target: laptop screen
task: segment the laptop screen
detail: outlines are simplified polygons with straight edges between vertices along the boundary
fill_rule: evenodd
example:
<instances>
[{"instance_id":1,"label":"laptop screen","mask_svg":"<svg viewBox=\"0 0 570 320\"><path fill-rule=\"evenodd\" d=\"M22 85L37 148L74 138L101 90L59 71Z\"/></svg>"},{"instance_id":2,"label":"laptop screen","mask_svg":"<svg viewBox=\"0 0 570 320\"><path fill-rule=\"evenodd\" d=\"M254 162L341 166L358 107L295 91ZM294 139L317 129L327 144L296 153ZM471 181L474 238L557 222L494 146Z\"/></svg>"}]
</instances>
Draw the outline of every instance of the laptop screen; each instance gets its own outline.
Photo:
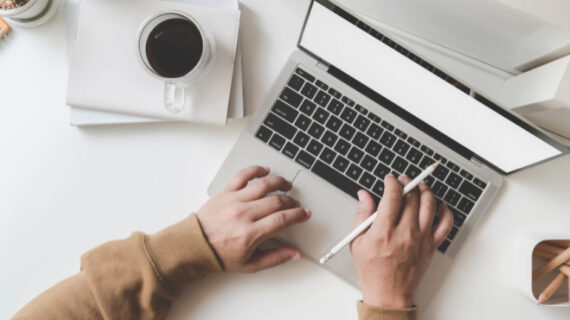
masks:
<instances>
[{"instance_id":1,"label":"laptop screen","mask_svg":"<svg viewBox=\"0 0 570 320\"><path fill-rule=\"evenodd\" d=\"M468 158L474 156L505 173L509 173L528 166L562 154L564 148L535 129L478 94L471 92L469 88L358 20L328 1L321 0L313 2L298 46L330 65L332 69L345 78L357 83L359 88L364 88L367 96L380 98L383 106L391 105L389 109Z\"/></svg>"}]
</instances>

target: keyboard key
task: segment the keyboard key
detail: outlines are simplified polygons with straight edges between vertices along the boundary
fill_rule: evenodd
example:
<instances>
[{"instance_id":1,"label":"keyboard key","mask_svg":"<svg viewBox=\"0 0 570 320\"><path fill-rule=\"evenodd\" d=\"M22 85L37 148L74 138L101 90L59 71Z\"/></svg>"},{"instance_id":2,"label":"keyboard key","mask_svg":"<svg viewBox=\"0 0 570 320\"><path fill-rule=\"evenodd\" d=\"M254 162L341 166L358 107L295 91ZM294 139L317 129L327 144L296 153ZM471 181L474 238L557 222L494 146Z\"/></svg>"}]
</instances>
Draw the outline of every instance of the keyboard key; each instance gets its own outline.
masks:
<instances>
[{"instance_id":1,"label":"keyboard key","mask_svg":"<svg viewBox=\"0 0 570 320\"><path fill-rule=\"evenodd\" d=\"M330 95L323 91L319 91L317 95L314 100L316 103L323 107L326 107L329 102L331 98L331 96Z\"/></svg>"},{"instance_id":2,"label":"keyboard key","mask_svg":"<svg viewBox=\"0 0 570 320\"><path fill-rule=\"evenodd\" d=\"M420 149L422 151L430 156L432 156L434 153L434 151L427 147L428 146L422 145Z\"/></svg>"},{"instance_id":3,"label":"keyboard key","mask_svg":"<svg viewBox=\"0 0 570 320\"><path fill-rule=\"evenodd\" d=\"M379 180L377 180L372 189L372 191L381 197L383 196L384 189L384 185L383 181Z\"/></svg>"},{"instance_id":4,"label":"keyboard key","mask_svg":"<svg viewBox=\"0 0 570 320\"><path fill-rule=\"evenodd\" d=\"M308 169L310 169L314 162L315 162L315 158L313 156L302 150L299 154L296 159L296 163L297 162L302 165Z\"/></svg>"},{"instance_id":5,"label":"keyboard key","mask_svg":"<svg viewBox=\"0 0 570 320\"><path fill-rule=\"evenodd\" d=\"M310 137L304 133L302 132L298 132L293 141L296 144L302 148L304 148L307 144L310 139Z\"/></svg>"},{"instance_id":6,"label":"keyboard key","mask_svg":"<svg viewBox=\"0 0 570 320\"><path fill-rule=\"evenodd\" d=\"M322 124L325 124L326 121L329 115L329 114L325 109L319 108L318 108L316 112L314 114L312 118L318 122Z\"/></svg>"},{"instance_id":7,"label":"keyboard key","mask_svg":"<svg viewBox=\"0 0 570 320\"><path fill-rule=\"evenodd\" d=\"M309 116L313 113L316 108L316 104L308 100L304 100L299 109L302 112Z\"/></svg>"},{"instance_id":8,"label":"keyboard key","mask_svg":"<svg viewBox=\"0 0 570 320\"><path fill-rule=\"evenodd\" d=\"M407 138L407 134L402 131L398 129L397 128L394 132L396 136L400 137L400 138L405 140Z\"/></svg>"},{"instance_id":9,"label":"keyboard key","mask_svg":"<svg viewBox=\"0 0 570 320\"><path fill-rule=\"evenodd\" d=\"M320 139L320 138L323 133L325 129L320 125L316 123L313 123L310 127L308 131L309 135L313 136L316 139Z\"/></svg>"},{"instance_id":10,"label":"keyboard key","mask_svg":"<svg viewBox=\"0 0 570 320\"><path fill-rule=\"evenodd\" d=\"M303 130L307 130L312 121L307 117L305 115L301 114L297 119L297 120L294 125Z\"/></svg>"},{"instance_id":11,"label":"keyboard key","mask_svg":"<svg viewBox=\"0 0 570 320\"><path fill-rule=\"evenodd\" d=\"M269 139L272 133L272 131L266 127L262 125L261 125L256 134L256 137L263 141L263 142L267 142Z\"/></svg>"},{"instance_id":12,"label":"keyboard key","mask_svg":"<svg viewBox=\"0 0 570 320\"><path fill-rule=\"evenodd\" d=\"M332 148L337 140L338 138L336 135L331 132L327 130L321 139L322 142L328 146Z\"/></svg>"},{"instance_id":13,"label":"keyboard key","mask_svg":"<svg viewBox=\"0 0 570 320\"><path fill-rule=\"evenodd\" d=\"M284 118L288 121L292 123L295 119L297 116L299 112L296 110L292 108L280 100L277 100L274 105L272 109L274 113L279 115Z\"/></svg>"},{"instance_id":14,"label":"keyboard key","mask_svg":"<svg viewBox=\"0 0 570 320\"><path fill-rule=\"evenodd\" d=\"M326 91L329 88L328 85L323 82L319 80L317 80L316 83L315 83L317 87L321 88L321 89Z\"/></svg>"},{"instance_id":15,"label":"keyboard key","mask_svg":"<svg viewBox=\"0 0 570 320\"><path fill-rule=\"evenodd\" d=\"M327 108L327 110L328 110L336 115L339 115L342 110L344 106L341 102L336 99L332 99Z\"/></svg>"},{"instance_id":16,"label":"keyboard key","mask_svg":"<svg viewBox=\"0 0 570 320\"><path fill-rule=\"evenodd\" d=\"M348 158L351 160L356 163L360 163L364 155L364 152L357 148L358 147L353 146L348 155Z\"/></svg>"},{"instance_id":17,"label":"keyboard key","mask_svg":"<svg viewBox=\"0 0 570 320\"><path fill-rule=\"evenodd\" d=\"M361 166L365 169L371 172L373 171L378 161L372 157L368 155L365 155L364 158L361 163Z\"/></svg>"},{"instance_id":18,"label":"keyboard key","mask_svg":"<svg viewBox=\"0 0 570 320\"><path fill-rule=\"evenodd\" d=\"M362 189L358 184L352 181L343 174L339 173L321 161L318 161L312 169L312 172L319 176L330 183L349 195L357 200L357 192Z\"/></svg>"},{"instance_id":19,"label":"keyboard key","mask_svg":"<svg viewBox=\"0 0 570 320\"><path fill-rule=\"evenodd\" d=\"M366 133L369 136L373 139L378 139L382 133L383 131L384 130L377 125L373 123L372 123Z\"/></svg>"},{"instance_id":20,"label":"keyboard key","mask_svg":"<svg viewBox=\"0 0 570 320\"><path fill-rule=\"evenodd\" d=\"M449 189L444 198L445 201L452 206L456 206L457 202L459 201L460 195L460 194L451 189Z\"/></svg>"},{"instance_id":21,"label":"keyboard key","mask_svg":"<svg viewBox=\"0 0 570 320\"><path fill-rule=\"evenodd\" d=\"M359 183L368 189L372 188L373 185L376 179L372 175L365 171L359 181Z\"/></svg>"},{"instance_id":22,"label":"keyboard key","mask_svg":"<svg viewBox=\"0 0 570 320\"><path fill-rule=\"evenodd\" d=\"M288 86L298 91L300 90L303 85L305 81L300 77L294 74L293 74L288 83Z\"/></svg>"},{"instance_id":23,"label":"keyboard key","mask_svg":"<svg viewBox=\"0 0 570 320\"><path fill-rule=\"evenodd\" d=\"M446 238L438 248L438 252L439 251L443 253L445 253L451 242L448 240Z\"/></svg>"},{"instance_id":24,"label":"keyboard key","mask_svg":"<svg viewBox=\"0 0 570 320\"><path fill-rule=\"evenodd\" d=\"M453 222L455 226L461 227L465 221L466 220L466 216L461 213L453 208L451 208L451 210L453 213L454 220Z\"/></svg>"},{"instance_id":25,"label":"keyboard key","mask_svg":"<svg viewBox=\"0 0 570 320\"><path fill-rule=\"evenodd\" d=\"M446 191L449 188L439 181L436 181L432 188L432 192L433 192L435 196L440 198L444 196Z\"/></svg>"},{"instance_id":26,"label":"keyboard key","mask_svg":"<svg viewBox=\"0 0 570 320\"><path fill-rule=\"evenodd\" d=\"M341 156L338 156L334 162L333 167L341 172L344 172L348 166L349 162L349 161Z\"/></svg>"},{"instance_id":27,"label":"keyboard key","mask_svg":"<svg viewBox=\"0 0 570 320\"><path fill-rule=\"evenodd\" d=\"M408 165L408 162L402 158L398 156L394 161L394 162L392 165L392 169L396 170L399 173L403 173Z\"/></svg>"},{"instance_id":28,"label":"keyboard key","mask_svg":"<svg viewBox=\"0 0 570 320\"><path fill-rule=\"evenodd\" d=\"M414 147L416 148L420 148L420 142L411 137L408 137L407 141Z\"/></svg>"},{"instance_id":29,"label":"keyboard key","mask_svg":"<svg viewBox=\"0 0 570 320\"><path fill-rule=\"evenodd\" d=\"M457 206L457 208L467 215L468 214L470 213L474 206L474 203L464 197L463 197Z\"/></svg>"},{"instance_id":30,"label":"keyboard key","mask_svg":"<svg viewBox=\"0 0 570 320\"><path fill-rule=\"evenodd\" d=\"M352 107L353 106L355 105L354 101L349 98L345 96L343 97L342 98L342 102L343 102L348 105Z\"/></svg>"},{"instance_id":31,"label":"keyboard key","mask_svg":"<svg viewBox=\"0 0 570 320\"><path fill-rule=\"evenodd\" d=\"M287 87L286 87L281 94L279 98L284 101L293 106L296 108L300 105L303 99L303 97L291 89Z\"/></svg>"},{"instance_id":32,"label":"keyboard key","mask_svg":"<svg viewBox=\"0 0 570 320\"><path fill-rule=\"evenodd\" d=\"M458 172L460 170L459 166L458 166L454 163L450 161L448 161L446 165L447 167L456 172Z\"/></svg>"},{"instance_id":33,"label":"keyboard key","mask_svg":"<svg viewBox=\"0 0 570 320\"><path fill-rule=\"evenodd\" d=\"M354 180L358 180L363 171L362 169L354 164L351 164L349 168L346 173L348 176Z\"/></svg>"},{"instance_id":34,"label":"keyboard key","mask_svg":"<svg viewBox=\"0 0 570 320\"><path fill-rule=\"evenodd\" d=\"M328 91L328 93L334 97L334 98L339 99L340 99L342 95L341 94L341 93L332 88L329 88Z\"/></svg>"},{"instance_id":35,"label":"keyboard key","mask_svg":"<svg viewBox=\"0 0 570 320\"><path fill-rule=\"evenodd\" d=\"M373 141L369 141L368 145L365 150L366 152L374 157L376 157L379 153L382 147L377 143Z\"/></svg>"},{"instance_id":36,"label":"keyboard key","mask_svg":"<svg viewBox=\"0 0 570 320\"><path fill-rule=\"evenodd\" d=\"M464 178L470 181L471 180L473 179L473 175L472 175L468 172L467 171L462 169L460 172L460 175Z\"/></svg>"},{"instance_id":37,"label":"keyboard key","mask_svg":"<svg viewBox=\"0 0 570 320\"><path fill-rule=\"evenodd\" d=\"M311 140L307 148L307 151L315 156L318 156L323 147L323 144L313 139L314 140Z\"/></svg>"},{"instance_id":38,"label":"keyboard key","mask_svg":"<svg viewBox=\"0 0 570 320\"><path fill-rule=\"evenodd\" d=\"M421 169L425 169L426 168L436 162L434 161L436 160L429 158L431 157L425 156L424 157L421 161L419 166Z\"/></svg>"},{"instance_id":39,"label":"keyboard key","mask_svg":"<svg viewBox=\"0 0 570 320\"><path fill-rule=\"evenodd\" d=\"M394 126L388 122L384 120L383 122L382 120L381 126L385 128L390 131L393 131L394 130Z\"/></svg>"},{"instance_id":40,"label":"keyboard key","mask_svg":"<svg viewBox=\"0 0 570 320\"><path fill-rule=\"evenodd\" d=\"M464 181L460 188L459 187L459 192L461 193L468 198L476 202L479 198L482 193L482 190L478 188L474 185L467 181Z\"/></svg>"},{"instance_id":41,"label":"keyboard key","mask_svg":"<svg viewBox=\"0 0 570 320\"><path fill-rule=\"evenodd\" d=\"M385 164L390 165L395 156L395 153L385 148L380 154L379 159L380 160L385 163Z\"/></svg>"},{"instance_id":42,"label":"keyboard key","mask_svg":"<svg viewBox=\"0 0 570 320\"><path fill-rule=\"evenodd\" d=\"M357 104L355 108L355 110L359 112L364 115L366 115L368 112L368 110L362 106L358 104Z\"/></svg>"},{"instance_id":43,"label":"keyboard key","mask_svg":"<svg viewBox=\"0 0 570 320\"><path fill-rule=\"evenodd\" d=\"M447 161L447 159L440 155L441 154L435 153L434 158L435 160L440 161L441 161L442 164L445 164Z\"/></svg>"},{"instance_id":44,"label":"keyboard key","mask_svg":"<svg viewBox=\"0 0 570 320\"><path fill-rule=\"evenodd\" d=\"M376 115L372 113L369 113L367 116L369 119L376 123L380 123L381 122L381 118Z\"/></svg>"},{"instance_id":45,"label":"keyboard key","mask_svg":"<svg viewBox=\"0 0 570 320\"><path fill-rule=\"evenodd\" d=\"M430 175L431 176L426 177L424 180L425 183L431 188L433 185L435 181L435 178L434 177Z\"/></svg>"},{"instance_id":46,"label":"keyboard key","mask_svg":"<svg viewBox=\"0 0 570 320\"><path fill-rule=\"evenodd\" d=\"M300 68L297 68L296 71L296 73L300 75L304 78L310 82L314 82L315 78L315 77L311 75L307 72Z\"/></svg>"},{"instance_id":47,"label":"keyboard key","mask_svg":"<svg viewBox=\"0 0 570 320\"><path fill-rule=\"evenodd\" d=\"M300 93L309 99L313 99L318 91L318 88L315 86L309 83L305 83Z\"/></svg>"},{"instance_id":48,"label":"keyboard key","mask_svg":"<svg viewBox=\"0 0 570 320\"><path fill-rule=\"evenodd\" d=\"M354 123L354 126L358 129L363 132L365 132L369 125L371 121L363 116L361 115L360 114Z\"/></svg>"},{"instance_id":49,"label":"keyboard key","mask_svg":"<svg viewBox=\"0 0 570 320\"><path fill-rule=\"evenodd\" d=\"M274 148L279 151L284 145L286 141L285 138L284 138L277 134L275 134L271 139L269 142L269 146L270 145Z\"/></svg>"},{"instance_id":50,"label":"keyboard key","mask_svg":"<svg viewBox=\"0 0 570 320\"><path fill-rule=\"evenodd\" d=\"M384 179L387 174L390 173L390 168L381 163L379 163L373 173L379 178L382 179Z\"/></svg>"},{"instance_id":51,"label":"keyboard key","mask_svg":"<svg viewBox=\"0 0 570 320\"><path fill-rule=\"evenodd\" d=\"M331 164L335 157L336 157L336 153L332 150L328 148L325 148L321 154L319 158L323 161L328 164Z\"/></svg>"},{"instance_id":52,"label":"keyboard key","mask_svg":"<svg viewBox=\"0 0 570 320\"><path fill-rule=\"evenodd\" d=\"M353 127L347 124L344 124L339 133L342 137L348 140L351 140L353 137L356 131Z\"/></svg>"},{"instance_id":53,"label":"keyboard key","mask_svg":"<svg viewBox=\"0 0 570 320\"><path fill-rule=\"evenodd\" d=\"M361 132L357 132L352 141L354 144L360 148L364 149L369 140L369 138L362 133Z\"/></svg>"},{"instance_id":54,"label":"keyboard key","mask_svg":"<svg viewBox=\"0 0 570 320\"><path fill-rule=\"evenodd\" d=\"M410 165L406 171L405 174L412 179L413 179L419 175L422 171L420 169L413 165Z\"/></svg>"},{"instance_id":55,"label":"keyboard key","mask_svg":"<svg viewBox=\"0 0 570 320\"><path fill-rule=\"evenodd\" d=\"M284 136L288 139L291 139L298 130L291 125L274 114L273 113L269 113L266 118L264 122L266 126Z\"/></svg>"},{"instance_id":56,"label":"keyboard key","mask_svg":"<svg viewBox=\"0 0 570 320\"><path fill-rule=\"evenodd\" d=\"M346 155L351 146L350 143L345 140L341 138L337 143L333 149L343 155Z\"/></svg>"},{"instance_id":57,"label":"keyboard key","mask_svg":"<svg viewBox=\"0 0 570 320\"><path fill-rule=\"evenodd\" d=\"M398 154L402 156L406 156L405 155L411 146L405 142L404 141L399 139L394 146L393 150Z\"/></svg>"},{"instance_id":58,"label":"keyboard key","mask_svg":"<svg viewBox=\"0 0 570 320\"><path fill-rule=\"evenodd\" d=\"M433 173L434 176L439 179L443 181L444 181L446 177L450 170L440 164L435 170Z\"/></svg>"},{"instance_id":59,"label":"keyboard key","mask_svg":"<svg viewBox=\"0 0 570 320\"><path fill-rule=\"evenodd\" d=\"M474 178L473 182L475 182L473 183L482 189L485 189L486 187L486 183L481 180L477 178Z\"/></svg>"},{"instance_id":60,"label":"keyboard key","mask_svg":"<svg viewBox=\"0 0 570 320\"><path fill-rule=\"evenodd\" d=\"M457 188L460 184L462 180L462 178L455 174L456 173L451 172L446 180L446 183L452 187L455 188Z\"/></svg>"},{"instance_id":61,"label":"keyboard key","mask_svg":"<svg viewBox=\"0 0 570 320\"><path fill-rule=\"evenodd\" d=\"M349 108L344 108L343 113L342 111L341 117L342 119L349 123L352 123L356 117L357 113L357 112Z\"/></svg>"},{"instance_id":62,"label":"keyboard key","mask_svg":"<svg viewBox=\"0 0 570 320\"><path fill-rule=\"evenodd\" d=\"M299 147L290 142L287 142L287 143L283 149L282 153L283 153L289 157L292 158L294 158L299 150Z\"/></svg>"},{"instance_id":63,"label":"keyboard key","mask_svg":"<svg viewBox=\"0 0 570 320\"><path fill-rule=\"evenodd\" d=\"M341 126L342 124L342 120L341 120L336 117L331 115L326 125L326 127L332 131L333 132L337 132Z\"/></svg>"},{"instance_id":64,"label":"keyboard key","mask_svg":"<svg viewBox=\"0 0 570 320\"><path fill-rule=\"evenodd\" d=\"M392 134L388 132L385 132L382 136L379 142L389 148L391 148L395 142L397 138Z\"/></svg>"},{"instance_id":65,"label":"keyboard key","mask_svg":"<svg viewBox=\"0 0 570 320\"><path fill-rule=\"evenodd\" d=\"M458 228L454 226L452 226L452 228L447 236L448 239L453 240L453 239L457 233L458 232Z\"/></svg>"},{"instance_id":66,"label":"keyboard key","mask_svg":"<svg viewBox=\"0 0 570 320\"><path fill-rule=\"evenodd\" d=\"M421 158L423 155L420 151L414 148L412 148L409 152L405 159L407 159L412 162L412 163L417 164L419 163Z\"/></svg>"}]
</instances>

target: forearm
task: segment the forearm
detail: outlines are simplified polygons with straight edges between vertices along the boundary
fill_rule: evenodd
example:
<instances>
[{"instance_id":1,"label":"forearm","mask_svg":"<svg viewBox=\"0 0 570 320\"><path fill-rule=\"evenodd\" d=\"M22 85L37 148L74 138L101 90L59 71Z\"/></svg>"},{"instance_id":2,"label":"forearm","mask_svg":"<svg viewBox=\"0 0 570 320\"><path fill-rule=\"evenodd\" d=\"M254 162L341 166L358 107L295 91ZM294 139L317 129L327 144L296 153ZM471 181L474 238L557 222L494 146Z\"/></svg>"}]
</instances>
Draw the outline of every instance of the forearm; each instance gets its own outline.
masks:
<instances>
[{"instance_id":1,"label":"forearm","mask_svg":"<svg viewBox=\"0 0 570 320\"><path fill-rule=\"evenodd\" d=\"M193 215L181 222L150 236L140 233L135 233L126 239L106 243L86 253L82 258L81 272L55 285L33 300L16 315L14 319L60 319L64 318L99 319L149 319L164 318L170 308L172 302L189 282L211 272L219 272L223 269L203 235L197 217Z\"/></svg>"}]
</instances>

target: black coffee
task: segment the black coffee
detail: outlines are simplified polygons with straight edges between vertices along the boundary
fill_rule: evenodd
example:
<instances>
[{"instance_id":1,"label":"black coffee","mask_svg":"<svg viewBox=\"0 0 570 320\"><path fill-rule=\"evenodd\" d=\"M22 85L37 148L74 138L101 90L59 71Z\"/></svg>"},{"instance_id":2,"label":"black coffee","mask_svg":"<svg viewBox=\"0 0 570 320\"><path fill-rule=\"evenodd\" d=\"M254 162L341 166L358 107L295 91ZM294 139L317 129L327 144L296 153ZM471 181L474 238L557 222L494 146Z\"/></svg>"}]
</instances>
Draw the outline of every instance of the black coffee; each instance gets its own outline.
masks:
<instances>
[{"instance_id":1,"label":"black coffee","mask_svg":"<svg viewBox=\"0 0 570 320\"><path fill-rule=\"evenodd\" d=\"M157 74L167 78L176 78L184 76L196 67L203 53L203 40L199 30L193 22L182 18L177 18L164 21L159 24L151 31L146 44L146 53L149 64Z\"/></svg>"}]
</instances>

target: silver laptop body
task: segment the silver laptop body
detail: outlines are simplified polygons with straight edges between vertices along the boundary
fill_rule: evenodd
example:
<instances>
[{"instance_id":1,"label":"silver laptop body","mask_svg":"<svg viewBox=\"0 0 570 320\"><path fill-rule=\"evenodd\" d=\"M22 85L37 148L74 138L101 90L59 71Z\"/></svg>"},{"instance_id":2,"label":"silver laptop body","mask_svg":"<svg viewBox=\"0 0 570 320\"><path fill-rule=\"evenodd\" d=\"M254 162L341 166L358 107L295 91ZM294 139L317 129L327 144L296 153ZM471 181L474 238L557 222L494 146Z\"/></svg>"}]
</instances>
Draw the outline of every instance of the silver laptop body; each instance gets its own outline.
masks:
<instances>
[{"instance_id":1,"label":"silver laptop body","mask_svg":"<svg viewBox=\"0 0 570 320\"><path fill-rule=\"evenodd\" d=\"M312 101L318 109L328 110L328 114L342 120L342 125L347 123L340 112L330 105L333 101L342 102L341 108L356 110L355 118L362 117L369 120L367 130L374 124L382 129L382 135L375 138L368 136L367 145L374 141L395 154L395 158L407 159L405 152L393 150L400 140L411 146L409 150L427 150L434 161L436 154L444 158L449 165L447 175L455 174L464 181L471 175L470 186L475 185L474 179L483 184L475 202L467 214L458 208L460 202L465 203L469 197L459 192L460 186L455 187L460 199L454 199L454 213L459 216L452 238L447 240L446 248L437 251L416 295L416 304L426 306L464 242L478 222L498 192L503 182L503 174L475 157L467 158L440 140L396 114L372 94L363 94L362 86L354 84L349 77L343 77L343 73L306 50L293 52L265 99L236 143L208 189L210 195L217 193L237 171L251 165L270 166L272 175L280 175L293 182L294 187L288 194L313 211L312 217L308 222L291 228L279 236L279 240L300 248L305 257L316 262L335 244L351 231L358 203L355 197L330 181L339 179L338 174L347 176L347 170L343 173L336 169L334 159L328 163L320 157L325 149L336 150L336 144L329 145L309 133L310 128L298 128L295 124L303 114L314 123L320 123L315 114L304 113L308 107L290 105L285 98L284 89L299 85L292 78L303 80L303 87L295 91L306 100ZM347 247L323 267L356 287L361 287ZM366 32L385 37L358 21L346 12L329 1L319 0L312 3L311 8L317 5L345 17ZM317 95L306 91L307 97L301 93L307 81L330 96L330 101L316 103ZM310 141L303 147L295 142L296 135L303 131L309 139L319 141L323 148L319 151L309 148ZM370 167L370 171L363 169L359 177L353 181L364 189L372 190L376 186L364 187L360 181L365 173L374 176L377 183L382 178L373 174L375 170ZM391 148L379 142L387 131L397 137ZM284 123L295 127L295 136L289 133L277 127ZM307 163L305 157L299 158L301 152L314 158L314 163ZM419 167L420 161L410 156L409 165ZM325 132L332 131L325 120L321 125ZM263 126L270 131L269 137L260 131ZM379 158L380 151L374 158L380 166L383 162ZM368 155L367 146L362 146L362 154ZM348 166L357 163L350 160L348 154L343 156L350 161ZM276 105L281 99L281 107ZM337 158L342 155L336 151ZM351 141L351 149L355 144ZM457 171L451 169L459 167ZM355 135L359 132L358 126Z\"/></svg>"}]
</instances>

